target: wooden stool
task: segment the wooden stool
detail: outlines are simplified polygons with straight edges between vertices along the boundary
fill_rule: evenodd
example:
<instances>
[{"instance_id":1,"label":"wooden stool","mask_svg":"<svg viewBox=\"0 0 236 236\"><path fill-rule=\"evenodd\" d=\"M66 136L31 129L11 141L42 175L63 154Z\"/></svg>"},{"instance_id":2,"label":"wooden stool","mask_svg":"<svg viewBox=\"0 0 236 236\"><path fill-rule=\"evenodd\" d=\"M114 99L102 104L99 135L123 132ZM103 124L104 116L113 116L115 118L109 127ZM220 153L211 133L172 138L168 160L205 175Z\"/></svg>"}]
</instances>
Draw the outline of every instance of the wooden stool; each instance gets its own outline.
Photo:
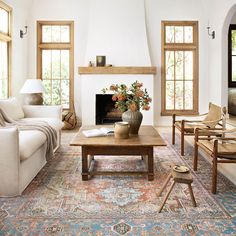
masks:
<instances>
[{"instance_id":1,"label":"wooden stool","mask_svg":"<svg viewBox=\"0 0 236 236\"><path fill-rule=\"evenodd\" d=\"M160 213L162 210L173 188L175 184L176 183L180 183L187 184L189 189L190 194L193 205L195 207L197 206L196 203L193 192L191 184L193 181L193 180L192 176L190 172L184 173L180 173L173 170L172 170L170 174L168 175L167 179L164 184L160 190L157 194L158 197L162 195L161 194L167 185L171 178L173 178L173 181L160 207L158 212Z\"/></svg>"}]
</instances>

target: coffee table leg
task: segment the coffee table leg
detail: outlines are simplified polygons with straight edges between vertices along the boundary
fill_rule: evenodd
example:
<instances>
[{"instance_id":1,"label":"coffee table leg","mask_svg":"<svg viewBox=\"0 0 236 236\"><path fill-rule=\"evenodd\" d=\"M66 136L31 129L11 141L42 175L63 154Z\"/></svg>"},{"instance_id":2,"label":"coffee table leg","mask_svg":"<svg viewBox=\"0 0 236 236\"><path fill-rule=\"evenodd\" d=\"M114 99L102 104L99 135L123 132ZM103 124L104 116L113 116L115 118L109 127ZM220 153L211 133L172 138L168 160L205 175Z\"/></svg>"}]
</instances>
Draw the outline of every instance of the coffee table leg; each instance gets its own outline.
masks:
<instances>
[{"instance_id":1,"label":"coffee table leg","mask_svg":"<svg viewBox=\"0 0 236 236\"><path fill-rule=\"evenodd\" d=\"M88 181L88 156L87 151L83 146L82 149L82 180L84 181Z\"/></svg>"},{"instance_id":2,"label":"coffee table leg","mask_svg":"<svg viewBox=\"0 0 236 236\"><path fill-rule=\"evenodd\" d=\"M154 174L153 159L153 148L151 147L148 152L148 180L150 181L154 180Z\"/></svg>"}]
</instances>

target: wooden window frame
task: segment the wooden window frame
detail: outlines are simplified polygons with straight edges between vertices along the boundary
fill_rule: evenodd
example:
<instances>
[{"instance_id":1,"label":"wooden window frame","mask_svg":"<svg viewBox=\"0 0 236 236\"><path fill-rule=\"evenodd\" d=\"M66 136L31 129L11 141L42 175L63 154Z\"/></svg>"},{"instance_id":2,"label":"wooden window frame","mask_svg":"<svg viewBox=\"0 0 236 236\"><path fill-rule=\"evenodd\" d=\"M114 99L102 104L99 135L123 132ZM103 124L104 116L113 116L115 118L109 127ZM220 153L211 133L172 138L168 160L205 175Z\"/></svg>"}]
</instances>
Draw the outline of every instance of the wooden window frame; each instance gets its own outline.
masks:
<instances>
[{"instance_id":1,"label":"wooden window frame","mask_svg":"<svg viewBox=\"0 0 236 236\"><path fill-rule=\"evenodd\" d=\"M7 11L9 15L8 24L8 33L3 33L5 32L0 31L0 40L6 42L7 42L8 48L8 82L7 93L7 97L10 97L12 94L12 88L11 90L12 84L12 8L8 5L0 0L0 8L1 8Z\"/></svg>"},{"instance_id":2,"label":"wooden window frame","mask_svg":"<svg viewBox=\"0 0 236 236\"><path fill-rule=\"evenodd\" d=\"M236 30L236 24L230 24L229 28L228 37L228 87L231 88L235 88L236 86L236 81L232 81L232 43L231 32L232 30Z\"/></svg>"},{"instance_id":3,"label":"wooden window frame","mask_svg":"<svg viewBox=\"0 0 236 236\"><path fill-rule=\"evenodd\" d=\"M161 24L161 42L162 40L161 47L161 78L162 76L161 83L161 116L169 116L174 113L178 115L195 115L199 114L198 110L199 84L199 66L198 31L198 21L162 21ZM166 107L166 87L165 70L166 72L165 63L165 51L176 51L174 50L189 51L193 51L193 110L168 110L164 107ZM165 32L165 26L193 26L193 43L166 43L165 41L166 37Z\"/></svg>"},{"instance_id":4,"label":"wooden window frame","mask_svg":"<svg viewBox=\"0 0 236 236\"><path fill-rule=\"evenodd\" d=\"M69 49L70 58L70 62L69 85L69 108L64 108L64 110L69 110L73 109L74 99L74 21L37 21L37 79L41 79L42 81L42 53L43 49L52 49L50 50L56 49L61 50L65 49ZM54 43L48 42L42 42L42 26L44 26L45 25L69 25L70 27L70 41L69 43L59 42L52 42Z\"/></svg>"}]
</instances>

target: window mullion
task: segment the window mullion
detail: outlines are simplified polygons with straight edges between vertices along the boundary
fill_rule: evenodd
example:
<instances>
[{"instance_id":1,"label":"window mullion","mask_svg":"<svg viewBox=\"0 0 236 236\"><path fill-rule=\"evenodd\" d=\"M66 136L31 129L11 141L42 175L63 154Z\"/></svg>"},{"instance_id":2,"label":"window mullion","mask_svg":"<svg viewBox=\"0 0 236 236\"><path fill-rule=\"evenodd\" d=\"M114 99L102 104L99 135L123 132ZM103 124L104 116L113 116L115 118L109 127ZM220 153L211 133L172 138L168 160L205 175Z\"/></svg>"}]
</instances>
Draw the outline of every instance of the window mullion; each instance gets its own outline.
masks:
<instances>
[{"instance_id":1,"label":"window mullion","mask_svg":"<svg viewBox=\"0 0 236 236\"><path fill-rule=\"evenodd\" d=\"M176 51L174 51L174 95L173 93L174 99L174 111L176 108Z\"/></svg>"},{"instance_id":2,"label":"window mullion","mask_svg":"<svg viewBox=\"0 0 236 236\"><path fill-rule=\"evenodd\" d=\"M52 49L51 51L51 55L50 59L51 57L50 68L51 66L50 71L50 85L51 87L50 92L50 96L51 100L50 98L51 102L50 102L52 105L52 93L53 87L52 74Z\"/></svg>"},{"instance_id":3,"label":"window mullion","mask_svg":"<svg viewBox=\"0 0 236 236\"><path fill-rule=\"evenodd\" d=\"M183 51L183 108L185 111L185 51Z\"/></svg>"},{"instance_id":4,"label":"window mullion","mask_svg":"<svg viewBox=\"0 0 236 236\"><path fill-rule=\"evenodd\" d=\"M61 70L61 49L60 51L60 102L62 105L62 78L61 73L62 75Z\"/></svg>"}]
</instances>

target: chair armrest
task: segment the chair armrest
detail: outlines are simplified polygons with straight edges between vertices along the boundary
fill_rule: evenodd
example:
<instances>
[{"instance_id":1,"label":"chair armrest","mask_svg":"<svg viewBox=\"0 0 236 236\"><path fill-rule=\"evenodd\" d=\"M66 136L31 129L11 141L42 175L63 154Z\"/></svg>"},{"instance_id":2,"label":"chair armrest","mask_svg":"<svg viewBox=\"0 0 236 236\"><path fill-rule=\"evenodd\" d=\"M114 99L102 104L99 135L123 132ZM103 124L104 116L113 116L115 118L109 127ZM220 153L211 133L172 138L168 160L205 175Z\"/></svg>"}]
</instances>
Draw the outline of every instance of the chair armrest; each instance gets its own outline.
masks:
<instances>
[{"instance_id":1,"label":"chair armrest","mask_svg":"<svg viewBox=\"0 0 236 236\"><path fill-rule=\"evenodd\" d=\"M204 129L196 128L195 133L195 142L198 142L198 140L214 140L214 142L219 140L224 142L231 141L236 141L236 137L225 137L226 134L236 134L236 128L228 130L224 130L223 128L214 128Z\"/></svg>"},{"instance_id":2,"label":"chair armrest","mask_svg":"<svg viewBox=\"0 0 236 236\"><path fill-rule=\"evenodd\" d=\"M184 120L185 123L202 123L202 120Z\"/></svg>"},{"instance_id":3,"label":"chair armrest","mask_svg":"<svg viewBox=\"0 0 236 236\"><path fill-rule=\"evenodd\" d=\"M173 112L172 117L175 116L175 119L178 118L178 121L185 120L187 118L191 118L191 117L195 118L199 118L197 117L201 118L207 115L208 113L201 114L197 115L178 115L174 113ZM202 121L200 120L195 120L195 122L198 121Z\"/></svg>"},{"instance_id":4,"label":"chair armrest","mask_svg":"<svg viewBox=\"0 0 236 236\"><path fill-rule=\"evenodd\" d=\"M201 129L197 128L196 130L196 134L197 132L199 136L212 136L221 134L225 134L236 133L236 128L225 130L222 128L217 128Z\"/></svg>"},{"instance_id":5,"label":"chair armrest","mask_svg":"<svg viewBox=\"0 0 236 236\"><path fill-rule=\"evenodd\" d=\"M236 141L236 138L234 137L225 137L227 138L223 137L209 137L207 138L200 138L197 140L213 140L226 141L226 142L229 141Z\"/></svg>"},{"instance_id":6,"label":"chair armrest","mask_svg":"<svg viewBox=\"0 0 236 236\"><path fill-rule=\"evenodd\" d=\"M22 107L26 118L40 118L44 117L57 118L61 120L62 120L62 106L57 106L39 105L26 105Z\"/></svg>"},{"instance_id":7,"label":"chair armrest","mask_svg":"<svg viewBox=\"0 0 236 236\"><path fill-rule=\"evenodd\" d=\"M0 141L1 139L0 146L0 180L1 178L0 185L0 196L14 196L19 194L19 168L20 164L19 143L19 133L17 128L15 127L2 127L4 128L0 128Z\"/></svg>"}]
</instances>

